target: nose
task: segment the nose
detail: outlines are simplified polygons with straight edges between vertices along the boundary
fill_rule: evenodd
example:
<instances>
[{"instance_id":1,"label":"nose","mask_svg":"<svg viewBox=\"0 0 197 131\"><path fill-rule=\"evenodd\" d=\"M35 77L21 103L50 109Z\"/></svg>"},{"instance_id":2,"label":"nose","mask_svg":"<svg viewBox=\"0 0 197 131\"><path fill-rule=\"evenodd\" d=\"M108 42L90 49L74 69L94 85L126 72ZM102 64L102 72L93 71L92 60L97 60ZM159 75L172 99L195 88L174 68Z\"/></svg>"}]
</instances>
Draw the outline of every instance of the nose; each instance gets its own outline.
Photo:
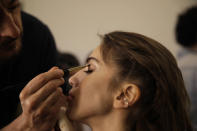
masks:
<instances>
[{"instance_id":1,"label":"nose","mask_svg":"<svg viewBox=\"0 0 197 131\"><path fill-rule=\"evenodd\" d=\"M0 24L0 36L2 37L6 37L17 38L20 34L20 30L18 26L15 22L13 17L11 13L5 11L1 13L5 13L0 15L4 15L1 21L3 22Z\"/></svg>"},{"instance_id":2,"label":"nose","mask_svg":"<svg viewBox=\"0 0 197 131\"><path fill-rule=\"evenodd\" d=\"M85 77L86 76L84 72L83 74L83 70L81 70L79 71L70 77L68 81L71 86L74 87L78 87L82 81Z\"/></svg>"},{"instance_id":3,"label":"nose","mask_svg":"<svg viewBox=\"0 0 197 131\"><path fill-rule=\"evenodd\" d=\"M77 87L78 83L79 83L77 77L77 73L73 75L69 78L69 80L68 81L71 86L73 87Z\"/></svg>"}]
</instances>

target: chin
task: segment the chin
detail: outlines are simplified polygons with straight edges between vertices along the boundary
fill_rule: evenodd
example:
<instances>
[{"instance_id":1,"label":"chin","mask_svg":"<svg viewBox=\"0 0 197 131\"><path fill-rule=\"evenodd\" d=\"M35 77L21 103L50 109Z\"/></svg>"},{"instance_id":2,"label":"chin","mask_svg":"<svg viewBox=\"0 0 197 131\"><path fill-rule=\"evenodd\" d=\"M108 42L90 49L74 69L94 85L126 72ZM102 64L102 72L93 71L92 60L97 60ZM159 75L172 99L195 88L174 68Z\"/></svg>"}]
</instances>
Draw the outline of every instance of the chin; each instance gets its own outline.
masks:
<instances>
[{"instance_id":1,"label":"chin","mask_svg":"<svg viewBox=\"0 0 197 131\"><path fill-rule=\"evenodd\" d=\"M20 51L22 46L21 39L17 39L13 45L14 46L12 46L8 48L2 49L0 51L0 60L8 60L14 57L19 54Z\"/></svg>"},{"instance_id":2,"label":"chin","mask_svg":"<svg viewBox=\"0 0 197 131\"><path fill-rule=\"evenodd\" d=\"M78 116L76 112L72 109L68 109L68 111L67 111L69 119L73 120L74 121L78 120L78 117L76 116Z\"/></svg>"},{"instance_id":3,"label":"chin","mask_svg":"<svg viewBox=\"0 0 197 131\"><path fill-rule=\"evenodd\" d=\"M81 121L83 117L82 118L82 113L78 113L78 112L74 110L70 111L72 110L68 110L68 113L67 111L69 119L73 121L81 122Z\"/></svg>"}]
</instances>

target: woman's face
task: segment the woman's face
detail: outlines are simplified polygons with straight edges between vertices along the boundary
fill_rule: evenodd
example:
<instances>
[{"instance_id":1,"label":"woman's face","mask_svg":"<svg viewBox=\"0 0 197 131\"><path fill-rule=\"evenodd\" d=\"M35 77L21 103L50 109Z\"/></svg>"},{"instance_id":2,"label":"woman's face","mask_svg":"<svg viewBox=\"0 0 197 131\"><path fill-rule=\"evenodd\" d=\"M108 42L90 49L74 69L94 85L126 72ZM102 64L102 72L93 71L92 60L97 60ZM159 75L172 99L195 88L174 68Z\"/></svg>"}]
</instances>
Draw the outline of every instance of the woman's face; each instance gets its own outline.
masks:
<instances>
[{"instance_id":1,"label":"woman's face","mask_svg":"<svg viewBox=\"0 0 197 131\"><path fill-rule=\"evenodd\" d=\"M93 118L99 116L106 115L112 109L113 103L113 93L109 88L112 77L113 78L115 71L114 67L111 64L110 66L105 64L101 56L100 51L100 47L97 47L89 57L86 64L90 66L86 67L78 72L69 79L69 83L71 84L72 88L69 93L71 97L70 99L69 110L69 116L72 120L85 121L89 118Z\"/></svg>"}]
</instances>

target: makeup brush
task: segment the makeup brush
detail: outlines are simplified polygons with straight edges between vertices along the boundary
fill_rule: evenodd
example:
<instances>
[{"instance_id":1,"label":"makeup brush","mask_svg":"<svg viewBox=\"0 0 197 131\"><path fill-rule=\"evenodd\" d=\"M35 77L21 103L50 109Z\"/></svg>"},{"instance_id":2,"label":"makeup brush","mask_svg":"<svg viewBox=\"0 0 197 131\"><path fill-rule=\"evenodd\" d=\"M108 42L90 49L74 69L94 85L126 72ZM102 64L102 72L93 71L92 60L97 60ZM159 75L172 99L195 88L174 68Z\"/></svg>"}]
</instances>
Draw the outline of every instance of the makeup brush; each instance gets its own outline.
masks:
<instances>
[{"instance_id":1,"label":"makeup brush","mask_svg":"<svg viewBox=\"0 0 197 131\"><path fill-rule=\"evenodd\" d=\"M65 69L64 71L64 75L65 77L70 76L74 74L80 70L88 66L89 65L82 65L84 66L71 67L73 68Z\"/></svg>"}]
</instances>

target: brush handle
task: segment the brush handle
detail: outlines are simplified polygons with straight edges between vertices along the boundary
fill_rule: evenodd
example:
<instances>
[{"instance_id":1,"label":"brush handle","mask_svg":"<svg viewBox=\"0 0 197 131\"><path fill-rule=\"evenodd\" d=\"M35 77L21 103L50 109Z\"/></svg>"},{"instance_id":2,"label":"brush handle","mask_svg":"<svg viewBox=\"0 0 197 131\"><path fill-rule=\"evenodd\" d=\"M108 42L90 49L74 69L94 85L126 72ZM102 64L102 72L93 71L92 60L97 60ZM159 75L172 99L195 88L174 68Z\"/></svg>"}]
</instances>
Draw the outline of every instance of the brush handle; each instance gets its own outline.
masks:
<instances>
[{"instance_id":1,"label":"brush handle","mask_svg":"<svg viewBox=\"0 0 197 131\"><path fill-rule=\"evenodd\" d=\"M64 77L65 83L60 87L63 89L63 93L66 95L68 95L69 91L72 87L70 86L68 81L69 79L70 74L69 70L65 69L67 70L64 70Z\"/></svg>"},{"instance_id":2,"label":"brush handle","mask_svg":"<svg viewBox=\"0 0 197 131\"><path fill-rule=\"evenodd\" d=\"M69 77L70 73L68 69L63 70L64 72L64 77Z\"/></svg>"}]
</instances>

